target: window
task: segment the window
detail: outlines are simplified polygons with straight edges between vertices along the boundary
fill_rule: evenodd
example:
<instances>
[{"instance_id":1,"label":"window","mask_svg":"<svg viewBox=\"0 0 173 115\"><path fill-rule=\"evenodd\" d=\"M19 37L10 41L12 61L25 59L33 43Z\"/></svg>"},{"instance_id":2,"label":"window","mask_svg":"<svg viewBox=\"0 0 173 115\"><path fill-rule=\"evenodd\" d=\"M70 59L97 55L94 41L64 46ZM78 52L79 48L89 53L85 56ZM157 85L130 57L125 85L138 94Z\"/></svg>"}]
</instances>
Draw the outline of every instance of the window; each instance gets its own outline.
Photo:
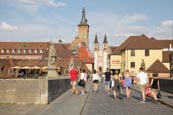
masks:
<instances>
[{"instance_id":1,"label":"window","mask_svg":"<svg viewBox=\"0 0 173 115\"><path fill-rule=\"evenodd\" d=\"M13 48L12 53L15 53L17 51L14 49Z\"/></svg>"},{"instance_id":2,"label":"window","mask_svg":"<svg viewBox=\"0 0 173 115\"><path fill-rule=\"evenodd\" d=\"M28 51L25 49L24 48L23 53L26 53Z\"/></svg>"},{"instance_id":3,"label":"window","mask_svg":"<svg viewBox=\"0 0 173 115\"><path fill-rule=\"evenodd\" d=\"M29 53L32 53L32 50L30 48Z\"/></svg>"},{"instance_id":4,"label":"window","mask_svg":"<svg viewBox=\"0 0 173 115\"><path fill-rule=\"evenodd\" d=\"M6 51L6 53L9 53L10 52L8 48Z\"/></svg>"},{"instance_id":5,"label":"window","mask_svg":"<svg viewBox=\"0 0 173 115\"><path fill-rule=\"evenodd\" d=\"M40 53L43 53L43 50L41 48Z\"/></svg>"},{"instance_id":6,"label":"window","mask_svg":"<svg viewBox=\"0 0 173 115\"><path fill-rule=\"evenodd\" d=\"M33 51L36 53L39 51L37 49Z\"/></svg>"},{"instance_id":7,"label":"window","mask_svg":"<svg viewBox=\"0 0 173 115\"><path fill-rule=\"evenodd\" d=\"M146 49L145 52L145 56L149 56L149 49Z\"/></svg>"},{"instance_id":8,"label":"window","mask_svg":"<svg viewBox=\"0 0 173 115\"><path fill-rule=\"evenodd\" d=\"M131 68L135 68L135 62L131 62Z\"/></svg>"},{"instance_id":9,"label":"window","mask_svg":"<svg viewBox=\"0 0 173 115\"><path fill-rule=\"evenodd\" d=\"M102 56L102 51L99 51L99 56Z\"/></svg>"},{"instance_id":10,"label":"window","mask_svg":"<svg viewBox=\"0 0 173 115\"><path fill-rule=\"evenodd\" d=\"M19 49L16 51L19 53L22 51Z\"/></svg>"},{"instance_id":11,"label":"window","mask_svg":"<svg viewBox=\"0 0 173 115\"><path fill-rule=\"evenodd\" d=\"M131 50L131 56L135 56L135 50Z\"/></svg>"},{"instance_id":12,"label":"window","mask_svg":"<svg viewBox=\"0 0 173 115\"><path fill-rule=\"evenodd\" d=\"M4 49L3 50L2 48L1 53L4 53Z\"/></svg>"}]
</instances>

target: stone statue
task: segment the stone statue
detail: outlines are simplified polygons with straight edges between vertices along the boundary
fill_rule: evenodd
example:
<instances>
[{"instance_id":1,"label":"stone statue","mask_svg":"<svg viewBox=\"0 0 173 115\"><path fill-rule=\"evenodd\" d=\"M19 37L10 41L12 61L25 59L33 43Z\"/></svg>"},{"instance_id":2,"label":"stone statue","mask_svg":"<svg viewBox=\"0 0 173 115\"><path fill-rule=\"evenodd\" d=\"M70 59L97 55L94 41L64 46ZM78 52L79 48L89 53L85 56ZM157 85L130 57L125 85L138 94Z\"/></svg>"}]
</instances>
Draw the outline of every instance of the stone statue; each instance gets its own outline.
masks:
<instances>
[{"instance_id":1,"label":"stone statue","mask_svg":"<svg viewBox=\"0 0 173 115\"><path fill-rule=\"evenodd\" d=\"M145 64L144 59L142 59L141 66L145 71Z\"/></svg>"},{"instance_id":2,"label":"stone statue","mask_svg":"<svg viewBox=\"0 0 173 115\"><path fill-rule=\"evenodd\" d=\"M49 50L48 66L48 70L47 77L51 77L58 78L58 75L56 69L57 71L56 63L56 59L57 55L55 47L53 42L51 40L51 44Z\"/></svg>"},{"instance_id":3,"label":"stone statue","mask_svg":"<svg viewBox=\"0 0 173 115\"><path fill-rule=\"evenodd\" d=\"M51 40L51 44L49 50L49 60L48 64L49 62L48 66L49 68L53 68L56 67L56 59L57 55L55 47L53 42Z\"/></svg>"}]
</instances>

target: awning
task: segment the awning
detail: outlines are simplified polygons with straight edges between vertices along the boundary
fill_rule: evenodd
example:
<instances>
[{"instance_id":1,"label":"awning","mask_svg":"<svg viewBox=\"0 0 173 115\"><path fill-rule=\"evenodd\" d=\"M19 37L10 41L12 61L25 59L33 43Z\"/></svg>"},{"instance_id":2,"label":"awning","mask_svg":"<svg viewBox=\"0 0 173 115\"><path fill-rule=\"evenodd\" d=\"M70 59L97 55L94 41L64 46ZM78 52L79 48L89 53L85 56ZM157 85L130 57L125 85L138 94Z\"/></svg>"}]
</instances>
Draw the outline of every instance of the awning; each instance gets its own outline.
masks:
<instances>
[{"instance_id":1,"label":"awning","mask_svg":"<svg viewBox=\"0 0 173 115\"><path fill-rule=\"evenodd\" d=\"M15 69L21 69L23 67L17 66L15 66L11 68Z\"/></svg>"},{"instance_id":2,"label":"awning","mask_svg":"<svg viewBox=\"0 0 173 115\"><path fill-rule=\"evenodd\" d=\"M24 67L21 68L23 69L30 69L32 68L28 66L24 66Z\"/></svg>"},{"instance_id":3,"label":"awning","mask_svg":"<svg viewBox=\"0 0 173 115\"><path fill-rule=\"evenodd\" d=\"M31 67L31 69L40 69L40 67L38 66L33 66L35 67Z\"/></svg>"}]
</instances>

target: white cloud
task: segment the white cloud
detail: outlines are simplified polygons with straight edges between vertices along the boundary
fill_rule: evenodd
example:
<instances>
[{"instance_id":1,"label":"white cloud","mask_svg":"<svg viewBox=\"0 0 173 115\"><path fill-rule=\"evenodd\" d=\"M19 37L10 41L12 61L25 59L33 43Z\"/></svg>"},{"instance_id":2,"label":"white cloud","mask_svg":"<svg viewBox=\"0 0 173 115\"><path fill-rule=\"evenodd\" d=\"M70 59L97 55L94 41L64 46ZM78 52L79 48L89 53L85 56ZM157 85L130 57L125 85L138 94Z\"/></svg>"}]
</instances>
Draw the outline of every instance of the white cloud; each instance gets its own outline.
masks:
<instances>
[{"instance_id":1,"label":"white cloud","mask_svg":"<svg viewBox=\"0 0 173 115\"><path fill-rule=\"evenodd\" d=\"M161 26L163 26L168 27L173 26L173 20L169 20L161 22Z\"/></svg>"},{"instance_id":2,"label":"white cloud","mask_svg":"<svg viewBox=\"0 0 173 115\"><path fill-rule=\"evenodd\" d=\"M45 6L56 7L62 7L68 5L65 3L60 2L56 2L53 0L18 0L18 2L22 5L32 7L39 7L45 5Z\"/></svg>"},{"instance_id":3,"label":"white cloud","mask_svg":"<svg viewBox=\"0 0 173 115\"><path fill-rule=\"evenodd\" d=\"M126 15L122 17L121 16L120 23L123 24L130 24L138 22L147 20L148 18L149 17L143 14L134 14L132 15Z\"/></svg>"},{"instance_id":4,"label":"white cloud","mask_svg":"<svg viewBox=\"0 0 173 115\"><path fill-rule=\"evenodd\" d=\"M5 22L1 22L3 23L0 23L0 28L3 30L10 31L14 31L18 30L18 27L16 26L11 25Z\"/></svg>"}]
</instances>

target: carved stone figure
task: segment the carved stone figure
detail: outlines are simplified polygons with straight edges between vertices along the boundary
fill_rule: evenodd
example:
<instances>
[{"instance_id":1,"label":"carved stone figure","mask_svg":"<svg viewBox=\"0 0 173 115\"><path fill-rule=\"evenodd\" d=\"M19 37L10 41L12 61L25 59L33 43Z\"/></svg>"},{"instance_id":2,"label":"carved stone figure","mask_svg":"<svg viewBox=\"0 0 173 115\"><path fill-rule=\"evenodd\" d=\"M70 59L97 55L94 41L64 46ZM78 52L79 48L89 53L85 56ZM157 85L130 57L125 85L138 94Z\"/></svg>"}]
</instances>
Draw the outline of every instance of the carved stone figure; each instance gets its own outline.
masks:
<instances>
[{"instance_id":1,"label":"carved stone figure","mask_svg":"<svg viewBox=\"0 0 173 115\"><path fill-rule=\"evenodd\" d=\"M56 59L57 55L55 47L53 42L51 40L51 44L49 50L49 60L48 64L49 62L48 66L49 68L53 68L56 67Z\"/></svg>"},{"instance_id":2,"label":"carved stone figure","mask_svg":"<svg viewBox=\"0 0 173 115\"><path fill-rule=\"evenodd\" d=\"M49 49L49 53L48 66L48 70L47 77L56 77L57 79L58 75L56 69L57 69L56 66L56 59L57 55L55 47L53 42L51 40L51 44Z\"/></svg>"}]
</instances>

